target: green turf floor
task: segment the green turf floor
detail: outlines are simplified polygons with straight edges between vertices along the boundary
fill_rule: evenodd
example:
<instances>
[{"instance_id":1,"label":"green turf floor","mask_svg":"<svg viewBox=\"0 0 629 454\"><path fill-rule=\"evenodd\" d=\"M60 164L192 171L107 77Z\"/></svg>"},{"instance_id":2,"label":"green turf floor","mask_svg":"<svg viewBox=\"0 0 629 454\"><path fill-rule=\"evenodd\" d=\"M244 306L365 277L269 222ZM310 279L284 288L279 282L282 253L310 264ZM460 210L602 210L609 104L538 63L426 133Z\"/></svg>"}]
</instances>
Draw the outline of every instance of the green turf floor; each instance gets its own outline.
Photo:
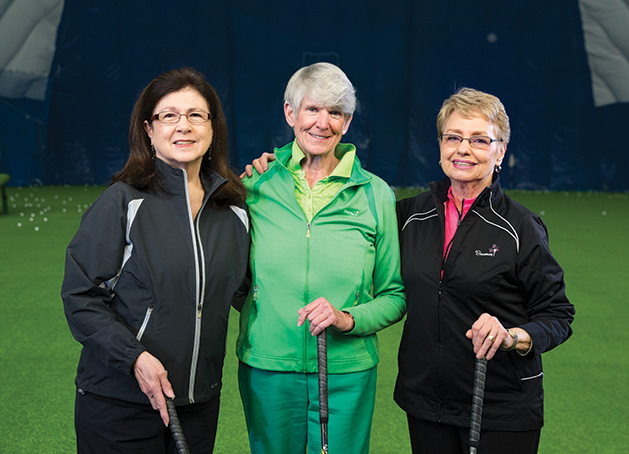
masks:
<instances>
[{"instance_id":1,"label":"green turf floor","mask_svg":"<svg viewBox=\"0 0 629 454\"><path fill-rule=\"evenodd\" d=\"M511 191L511 196L542 216L549 228L551 249L565 270L569 296L577 309L573 336L567 343L544 355L546 418L540 449L541 454L587 453L610 454L629 452L629 333L629 281L627 277L629 250L625 237L629 232L629 198L627 194L544 192ZM67 328L59 295L63 272L64 250L78 226L81 214L104 188L98 187L28 187L8 188L9 214L0 216L0 387L2 398L0 408L0 454L70 453L75 451L73 425L74 374L80 349ZM392 400L396 369L396 355L402 326L400 322L379 334L381 357L371 453L410 453L405 417ZM231 316L216 453L248 453L244 420L237 389L234 347L238 313Z\"/></svg>"}]
</instances>

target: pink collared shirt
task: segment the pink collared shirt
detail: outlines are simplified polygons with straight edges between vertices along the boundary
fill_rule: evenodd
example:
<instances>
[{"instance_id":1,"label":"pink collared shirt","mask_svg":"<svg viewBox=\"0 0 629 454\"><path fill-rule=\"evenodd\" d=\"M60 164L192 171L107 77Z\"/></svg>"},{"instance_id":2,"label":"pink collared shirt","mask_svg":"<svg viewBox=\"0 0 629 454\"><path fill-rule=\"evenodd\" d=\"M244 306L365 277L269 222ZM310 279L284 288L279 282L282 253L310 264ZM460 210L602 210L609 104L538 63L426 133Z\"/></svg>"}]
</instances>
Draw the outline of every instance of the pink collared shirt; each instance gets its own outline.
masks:
<instances>
[{"instance_id":1,"label":"pink collared shirt","mask_svg":"<svg viewBox=\"0 0 629 454\"><path fill-rule=\"evenodd\" d=\"M445 214L445 238L443 256L445 263L451 247L451 244L457 229L460 223L466 215L476 199L464 199L462 205L461 210L456 206L452 192L452 187L450 187L448 191L448 199L444 202Z\"/></svg>"}]
</instances>

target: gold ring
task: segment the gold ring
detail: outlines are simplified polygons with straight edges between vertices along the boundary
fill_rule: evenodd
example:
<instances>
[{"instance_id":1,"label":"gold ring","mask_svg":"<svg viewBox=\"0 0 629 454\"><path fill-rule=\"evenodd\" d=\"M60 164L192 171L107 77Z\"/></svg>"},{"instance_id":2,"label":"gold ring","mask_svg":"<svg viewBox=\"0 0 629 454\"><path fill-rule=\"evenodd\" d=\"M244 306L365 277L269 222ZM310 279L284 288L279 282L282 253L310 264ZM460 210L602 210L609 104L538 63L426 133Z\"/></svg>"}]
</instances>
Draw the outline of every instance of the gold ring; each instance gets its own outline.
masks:
<instances>
[{"instance_id":1,"label":"gold ring","mask_svg":"<svg viewBox=\"0 0 629 454\"><path fill-rule=\"evenodd\" d=\"M491 335L487 336L487 337L493 345L494 340L495 342L495 337Z\"/></svg>"}]
</instances>

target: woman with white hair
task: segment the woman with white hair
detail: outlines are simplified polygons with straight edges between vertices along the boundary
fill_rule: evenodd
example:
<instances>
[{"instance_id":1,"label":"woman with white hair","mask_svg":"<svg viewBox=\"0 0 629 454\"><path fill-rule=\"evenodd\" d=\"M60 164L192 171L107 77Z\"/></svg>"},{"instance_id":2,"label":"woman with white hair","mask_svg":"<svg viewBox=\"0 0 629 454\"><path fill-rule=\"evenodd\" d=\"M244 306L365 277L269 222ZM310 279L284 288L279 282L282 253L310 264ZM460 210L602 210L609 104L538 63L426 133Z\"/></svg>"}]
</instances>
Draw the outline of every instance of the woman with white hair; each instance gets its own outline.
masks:
<instances>
[{"instance_id":1,"label":"woman with white hair","mask_svg":"<svg viewBox=\"0 0 629 454\"><path fill-rule=\"evenodd\" d=\"M301 69L290 79L285 94L284 110L286 121L294 129L295 141L275 150L276 159L263 174L254 173L244 180L252 225L252 244L250 258L252 285L241 314L237 353L240 360L239 381L252 453L288 453L321 452L317 372L317 335L326 330L328 348L329 426L329 444L333 452L368 453L375 394L378 348L375 332L401 319L405 312L405 299L401 276L394 194L384 181L361 168L354 145L339 143L350 126L356 101L354 88L344 73L332 64L318 63Z\"/></svg>"}]
</instances>

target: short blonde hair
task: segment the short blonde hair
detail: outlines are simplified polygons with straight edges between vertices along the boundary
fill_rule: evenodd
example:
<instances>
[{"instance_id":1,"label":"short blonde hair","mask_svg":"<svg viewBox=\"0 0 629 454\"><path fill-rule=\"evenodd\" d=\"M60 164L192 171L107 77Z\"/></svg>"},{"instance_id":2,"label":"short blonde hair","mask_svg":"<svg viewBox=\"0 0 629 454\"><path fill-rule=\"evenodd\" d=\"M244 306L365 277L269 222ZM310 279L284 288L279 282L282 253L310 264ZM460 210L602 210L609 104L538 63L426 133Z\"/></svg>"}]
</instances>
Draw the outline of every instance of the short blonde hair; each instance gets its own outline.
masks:
<instances>
[{"instance_id":1,"label":"short blonde hair","mask_svg":"<svg viewBox=\"0 0 629 454\"><path fill-rule=\"evenodd\" d=\"M437 127L439 138L443 133L443 129L449 117L455 112L457 112L465 117L470 117L479 113L495 126L498 137L495 139L501 139L506 145L509 141L510 137L510 127L509 118L503 105L499 98L484 92L469 88L463 87L454 94L444 101L437 117Z\"/></svg>"}]
</instances>

